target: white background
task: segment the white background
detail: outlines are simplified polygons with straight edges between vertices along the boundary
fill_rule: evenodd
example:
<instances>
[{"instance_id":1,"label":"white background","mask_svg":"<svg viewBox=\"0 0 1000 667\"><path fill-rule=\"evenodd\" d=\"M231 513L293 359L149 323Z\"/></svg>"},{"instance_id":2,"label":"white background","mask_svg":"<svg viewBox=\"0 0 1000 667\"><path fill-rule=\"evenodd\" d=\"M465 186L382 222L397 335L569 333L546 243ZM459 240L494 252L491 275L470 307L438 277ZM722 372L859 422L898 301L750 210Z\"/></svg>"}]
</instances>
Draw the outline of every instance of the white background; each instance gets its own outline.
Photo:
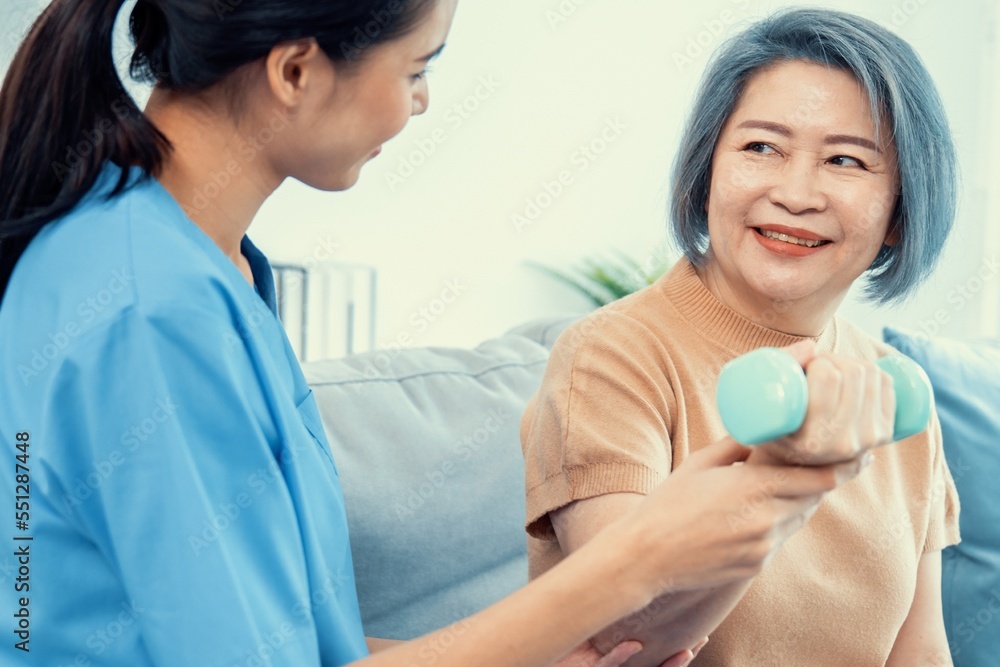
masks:
<instances>
[{"instance_id":1,"label":"white background","mask_svg":"<svg viewBox=\"0 0 1000 667\"><path fill-rule=\"evenodd\" d=\"M402 338L412 345L473 345L528 319L589 307L575 293L525 265L529 260L564 269L589 256L618 249L643 262L664 252L668 173L688 108L711 49L754 18L791 3L748 0L703 0L694 4L648 0L462 0L446 51L431 73L431 110L416 120L366 168L360 184L348 193L322 193L289 181L265 205L249 233L273 260L304 261L336 246L331 259L375 265L379 272L378 344L385 345ZM920 52L941 90L958 144L962 177L959 219L937 274L904 309L876 311L853 301L841 311L876 336L885 323L959 338L1000 334L1000 275L977 281L983 262L1000 257L1000 126L995 117L1000 101L1000 4L995 0L835 1L817 4L861 14L895 30ZM0 63L5 70L18 39L44 4L30 0L2 0ZM572 172L573 182L533 224L518 231L510 219L564 169ZM608 121L618 121L625 129L584 172L574 158L580 146L598 137ZM442 295L448 281L458 281L462 293L431 322L419 313ZM389 175L398 173L402 160L422 163L402 182L389 183ZM444 138L429 157L411 155L434 137ZM147 92L130 86L142 104ZM464 103L469 110L464 118L454 107ZM480 83L485 80L498 84L492 92Z\"/></svg>"}]
</instances>

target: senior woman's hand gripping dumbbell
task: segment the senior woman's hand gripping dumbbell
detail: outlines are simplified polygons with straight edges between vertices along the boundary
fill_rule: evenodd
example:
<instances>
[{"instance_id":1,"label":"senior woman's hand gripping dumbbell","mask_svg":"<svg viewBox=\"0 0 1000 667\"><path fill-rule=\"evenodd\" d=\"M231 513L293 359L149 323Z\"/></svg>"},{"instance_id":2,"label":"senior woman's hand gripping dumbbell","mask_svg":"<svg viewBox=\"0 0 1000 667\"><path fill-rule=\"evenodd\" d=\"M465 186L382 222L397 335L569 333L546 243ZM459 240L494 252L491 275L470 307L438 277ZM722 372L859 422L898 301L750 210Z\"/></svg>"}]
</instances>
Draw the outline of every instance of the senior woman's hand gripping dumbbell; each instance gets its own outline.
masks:
<instances>
[{"instance_id":1,"label":"senior woman's hand gripping dumbbell","mask_svg":"<svg viewBox=\"0 0 1000 667\"><path fill-rule=\"evenodd\" d=\"M788 352L774 348L761 348L730 361L723 369L717 387L717 404L725 428L734 439L745 445L762 445L793 434L801 428L806 418L808 402L808 388L806 375L800 363ZM919 365L901 354L893 354L878 359L877 365L892 377L896 400L893 440L898 441L921 432L927 427L932 407L932 389L927 375Z\"/></svg>"}]
</instances>

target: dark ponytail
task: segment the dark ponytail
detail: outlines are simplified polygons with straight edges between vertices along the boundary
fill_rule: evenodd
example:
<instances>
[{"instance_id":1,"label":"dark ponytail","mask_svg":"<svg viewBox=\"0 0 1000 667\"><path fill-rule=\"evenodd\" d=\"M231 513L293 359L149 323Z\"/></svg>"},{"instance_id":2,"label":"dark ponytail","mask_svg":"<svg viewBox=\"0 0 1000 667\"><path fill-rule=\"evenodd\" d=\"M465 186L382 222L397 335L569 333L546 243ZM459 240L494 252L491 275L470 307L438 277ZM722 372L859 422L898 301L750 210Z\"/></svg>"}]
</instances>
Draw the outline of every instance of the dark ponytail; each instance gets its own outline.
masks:
<instances>
[{"instance_id":1,"label":"dark ponytail","mask_svg":"<svg viewBox=\"0 0 1000 667\"><path fill-rule=\"evenodd\" d=\"M16 53L0 91L0 305L15 265L30 241L45 224L69 212L94 185L106 161L124 168L138 165L149 175L157 175L171 148L169 141L140 111L118 77L112 55L113 26L125 0L54 0L40 15ZM358 60L370 45L401 37L416 26L434 0L138 0L129 22L135 49L129 69L133 77L178 92L197 93L219 84L240 67L264 57L280 42L314 36L328 57L336 61ZM127 168L110 195L120 195L126 184Z\"/></svg>"},{"instance_id":2,"label":"dark ponytail","mask_svg":"<svg viewBox=\"0 0 1000 667\"><path fill-rule=\"evenodd\" d=\"M5 290L15 263L31 239L45 223L71 210L96 181L102 164L108 160L120 165L139 165L153 173L159 166L168 142L142 114L119 80L112 57L112 37L115 20L124 0L55 0L39 17L15 55L0 92L0 300ZM119 193L124 181L114 189Z\"/></svg>"}]
</instances>

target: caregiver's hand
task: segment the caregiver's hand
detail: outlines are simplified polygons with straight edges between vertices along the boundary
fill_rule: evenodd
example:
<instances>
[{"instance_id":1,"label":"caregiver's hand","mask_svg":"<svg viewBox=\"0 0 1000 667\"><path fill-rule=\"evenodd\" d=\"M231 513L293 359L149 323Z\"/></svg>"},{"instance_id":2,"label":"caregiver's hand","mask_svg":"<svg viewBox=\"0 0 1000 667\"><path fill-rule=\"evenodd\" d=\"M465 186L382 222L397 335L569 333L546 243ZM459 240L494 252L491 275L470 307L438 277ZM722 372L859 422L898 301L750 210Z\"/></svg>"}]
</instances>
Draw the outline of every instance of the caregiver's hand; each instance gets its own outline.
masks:
<instances>
[{"instance_id":1,"label":"caregiver's hand","mask_svg":"<svg viewBox=\"0 0 1000 667\"><path fill-rule=\"evenodd\" d=\"M864 466L860 458L832 466L798 467L762 465L732 465L747 460L751 450L727 437L688 457L662 484L613 525L640 533L636 538L643 548L635 552L633 567L650 567L652 577L665 570L673 574L662 583L657 594L717 586L750 578L758 574L787 538L803 525L825 493L856 476Z\"/></svg>"},{"instance_id":2,"label":"caregiver's hand","mask_svg":"<svg viewBox=\"0 0 1000 667\"><path fill-rule=\"evenodd\" d=\"M619 667L631 657L642 650L642 644L636 641L627 641L618 645L607 654L602 657L601 653L589 641L582 644L556 664L555 667ZM660 667L686 667L707 642L707 637L693 649L683 651L673 656L663 663Z\"/></svg>"},{"instance_id":3,"label":"caregiver's hand","mask_svg":"<svg viewBox=\"0 0 1000 667\"><path fill-rule=\"evenodd\" d=\"M798 360L805 371L808 385L808 403L805 421L797 432L759 447L750 459L751 463L785 463L811 466L847 462L863 457L869 450L892 442L896 404L892 377L872 362L841 355L817 354L813 341L804 341L783 349Z\"/></svg>"}]
</instances>

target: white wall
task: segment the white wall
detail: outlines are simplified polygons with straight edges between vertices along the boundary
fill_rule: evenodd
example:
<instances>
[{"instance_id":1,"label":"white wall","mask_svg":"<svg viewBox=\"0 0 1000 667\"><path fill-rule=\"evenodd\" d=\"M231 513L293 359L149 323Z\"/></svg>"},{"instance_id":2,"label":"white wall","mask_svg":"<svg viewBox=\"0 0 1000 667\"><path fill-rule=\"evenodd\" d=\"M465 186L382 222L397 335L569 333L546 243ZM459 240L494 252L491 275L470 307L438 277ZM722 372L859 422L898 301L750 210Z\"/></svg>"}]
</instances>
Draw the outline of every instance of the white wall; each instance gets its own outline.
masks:
<instances>
[{"instance_id":1,"label":"white wall","mask_svg":"<svg viewBox=\"0 0 1000 667\"><path fill-rule=\"evenodd\" d=\"M750 0L704 0L695 4L652 0L468 0L460 2L452 37L431 78L432 106L365 169L360 185L346 193L322 193L288 182L267 202L250 234L274 259L304 260L335 244L334 259L377 265L380 275L379 342L384 345L407 335L415 345L472 345L530 318L588 307L576 294L524 265L527 259L563 268L593 254L619 248L642 261L663 251L667 176L685 115L710 50L749 20L791 3ZM1000 102L1000 49L997 45L1000 11L997 0L902 0L890 2L832 0L818 4L855 12L894 28L921 53L940 87L956 134L963 175L960 218L937 275L905 309L877 312L856 303L845 304L844 312L875 334L886 323L931 331L937 315L941 334L964 336L999 334L1000 279L973 280L985 260L1000 256L1000 171L993 156L1000 154L1000 132L992 118ZM510 219L564 170L573 180L532 225L517 229ZM460 295L431 321L419 311L433 305L451 280L460 283ZM578 151L613 126L614 141L592 162ZM421 162L408 177L393 182L403 160ZM31 0L1 0L13 7L41 5ZM956 291L966 285L969 298Z\"/></svg>"},{"instance_id":2,"label":"white wall","mask_svg":"<svg viewBox=\"0 0 1000 667\"><path fill-rule=\"evenodd\" d=\"M981 151L979 167L975 172L979 175L978 186L987 198L987 212L984 224L995 229L1000 228L1000 189L997 185L998 169L995 165L995 156L1000 155L1000 123L996 119L996 111L1000 106L1000 3L995 3L992 33L993 53L991 60L987 55L984 76L984 89L988 91L981 101L981 118L984 127L988 127L989 136ZM983 302L981 332L988 335L1000 332L1000 281L993 280ZM1000 256L1000 233L987 233L983 251L984 256L994 257Z\"/></svg>"},{"instance_id":3,"label":"white wall","mask_svg":"<svg viewBox=\"0 0 1000 667\"><path fill-rule=\"evenodd\" d=\"M711 48L750 19L790 3L716 0L693 3L530 0L478 0L461 2L448 48L431 76L432 107L368 166L358 187L344 194L322 194L293 183L282 188L264 208L253 232L268 251L289 259L310 257L319 238L329 235L340 245L339 258L377 265L381 280L379 338L383 345L408 334L416 344L472 345L526 319L587 306L576 294L524 265L526 259L566 268L585 256L618 248L642 260L663 251L667 176L690 101ZM823 4L867 16L897 30L923 55L945 98L960 153L964 187L956 230L934 278L906 308L880 312L856 303L845 304L844 313L875 334L887 323L958 336L996 334L1000 281L995 275L980 286L976 274L985 260L1000 256L1000 208L987 214L988 197L1000 175L986 132L997 134L996 38L998 2L927 0L904 3L843 0ZM565 169L575 180L533 224L518 231L510 219ZM615 142L583 171L578 147L598 137L609 120L626 126ZM447 138L404 182L386 182L436 131ZM449 280L459 280L466 290L431 323L418 310L430 306ZM477 109L464 118L453 107L464 100ZM483 77L499 83L495 93L479 87ZM560 7L576 10L563 20Z\"/></svg>"}]
</instances>

